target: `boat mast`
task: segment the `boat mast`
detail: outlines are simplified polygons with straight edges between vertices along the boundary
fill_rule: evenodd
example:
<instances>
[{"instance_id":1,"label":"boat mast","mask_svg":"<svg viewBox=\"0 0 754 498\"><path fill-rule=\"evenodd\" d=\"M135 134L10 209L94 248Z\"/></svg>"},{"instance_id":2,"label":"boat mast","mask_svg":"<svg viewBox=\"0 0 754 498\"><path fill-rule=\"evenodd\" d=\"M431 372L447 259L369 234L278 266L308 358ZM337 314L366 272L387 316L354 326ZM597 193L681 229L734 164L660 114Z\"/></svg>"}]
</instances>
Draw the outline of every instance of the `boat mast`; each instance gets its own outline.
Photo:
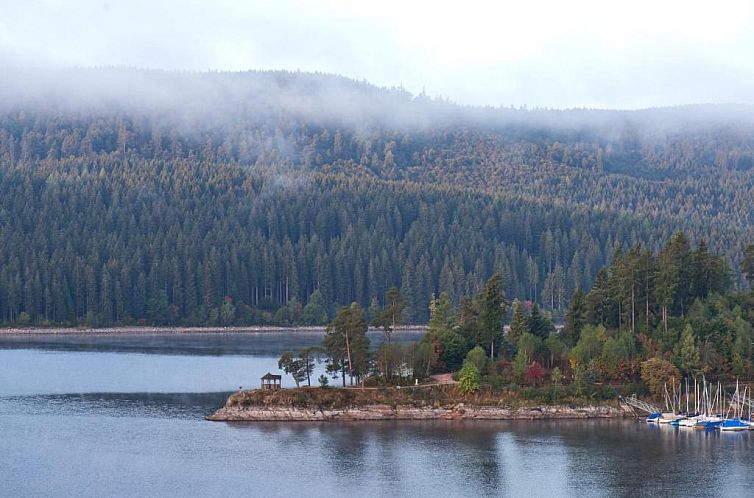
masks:
<instances>
[{"instance_id":1,"label":"boat mast","mask_svg":"<svg viewBox=\"0 0 754 498\"><path fill-rule=\"evenodd\" d=\"M688 377L686 377L686 413L687 415L690 413L689 410L689 386Z\"/></svg>"}]
</instances>

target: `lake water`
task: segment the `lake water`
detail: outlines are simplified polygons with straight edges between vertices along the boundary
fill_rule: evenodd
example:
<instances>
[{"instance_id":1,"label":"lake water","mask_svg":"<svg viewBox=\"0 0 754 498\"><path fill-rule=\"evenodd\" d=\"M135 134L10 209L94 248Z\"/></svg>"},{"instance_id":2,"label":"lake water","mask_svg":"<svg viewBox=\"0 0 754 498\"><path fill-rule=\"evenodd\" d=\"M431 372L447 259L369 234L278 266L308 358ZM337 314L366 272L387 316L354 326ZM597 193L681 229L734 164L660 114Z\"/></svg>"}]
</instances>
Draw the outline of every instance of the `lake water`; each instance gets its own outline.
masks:
<instances>
[{"instance_id":1,"label":"lake water","mask_svg":"<svg viewBox=\"0 0 754 498\"><path fill-rule=\"evenodd\" d=\"M652 427L630 420L590 421L305 423L212 423L202 418L223 403L228 393L241 385L255 387L261 374L276 370L276 359L282 351L314 344L321 340L318 333L292 331L287 333L221 334L0 337L0 496L349 496L752 496L754 492L754 433L724 434ZM403 333L399 340L416 339L417 333Z\"/></svg>"}]
</instances>

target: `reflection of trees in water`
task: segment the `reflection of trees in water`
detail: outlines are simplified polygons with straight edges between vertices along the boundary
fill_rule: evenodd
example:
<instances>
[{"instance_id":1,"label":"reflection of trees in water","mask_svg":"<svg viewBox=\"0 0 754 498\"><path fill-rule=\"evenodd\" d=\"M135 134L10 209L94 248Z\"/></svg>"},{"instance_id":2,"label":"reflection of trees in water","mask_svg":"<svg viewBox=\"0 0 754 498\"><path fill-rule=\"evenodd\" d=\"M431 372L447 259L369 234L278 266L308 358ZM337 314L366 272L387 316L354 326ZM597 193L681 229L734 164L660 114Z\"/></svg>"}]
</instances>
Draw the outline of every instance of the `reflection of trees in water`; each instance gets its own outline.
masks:
<instances>
[{"instance_id":1,"label":"reflection of trees in water","mask_svg":"<svg viewBox=\"0 0 754 498\"><path fill-rule=\"evenodd\" d=\"M484 428L470 427L466 426L447 437L457 436L459 442L465 446L463 453L464 455L463 461L458 463L464 467L464 474L472 488L480 494L493 494L502 492L504 488L505 476L500 475L503 470L500 464L497 448L497 431L488 427Z\"/></svg>"},{"instance_id":2,"label":"reflection of trees in water","mask_svg":"<svg viewBox=\"0 0 754 498\"><path fill-rule=\"evenodd\" d=\"M649 425L641 421L627 420L553 422L548 429L559 439L562 446L568 454L568 488L581 493L597 493L601 490L609 489L617 495L630 495L639 490L648 495L675 495L682 491L684 495L690 495L716 496L731 476L729 465L731 455L748 449L750 442L749 434L724 434L663 426ZM728 440L727 436L738 436Z\"/></svg>"},{"instance_id":3,"label":"reflection of trees in water","mask_svg":"<svg viewBox=\"0 0 754 498\"><path fill-rule=\"evenodd\" d=\"M375 468L370 458L374 444L374 432L356 426L325 422L264 422L262 423L250 423L230 424L234 429L259 431L264 439L275 442L276 453L286 455L292 468L301 467L315 467L315 473L323 477L323 482L312 482L311 485L315 495L325 495L322 489L331 479L336 481L336 489L365 489L368 481L374 478Z\"/></svg>"},{"instance_id":4,"label":"reflection of trees in water","mask_svg":"<svg viewBox=\"0 0 754 498\"><path fill-rule=\"evenodd\" d=\"M220 332L192 333L188 332L172 333L96 334L65 334L59 335L31 334L7 336L0 336L0 349L40 349L58 351L96 352L125 352L138 353L211 356L236 355L268 356L276 358L286 351L296 350L321 344L325 332L318 331L292 330L281 332L242 332L224 333ZM410 342L418 340L424 332L421 331L399 331L393 335L394 342ZM371 330L368 335L373 349L378 348L382 341L382 332Z\"/></svg>"},{"instance_id":5,"label":"reflection of trees in water","mask_svg":"<svg viewBox=\"0 0 754 498\"><path fill-rule=\"evenodd\" d=\"M722 490L731 495L747 496L754 485L749 458L754 434L743 433L733 434L650 427L641 422L624 420L584 421L528 421L407 421L324 423L273 423L232 425L237 429L261 432L263 439L273 441L281 454L291 455L292 464L314 465L339 488L358 490L360 496L372 491L388 495L427 494L430 490L439 496L472 495L539 495L609 496L650 495L719 496Z\"/></svg>"},{"instance_id":6,"label":"reflection of trees in water","mask_svg":"<svg viewBox=\"0 0 754 498\"><path fill-rule=\"evenodd\" d=\"M237 425L240 429L255 429L279 442L282 452L307 451L307 464L316 463L334 470L333 474L341 486L356 486L362 491L372 488L383 493L405 493L407 489L414 489L421 494L426 494L428 490L436 489L438 496L472 492L477 495L499 494L506 486L499 461L496 436L499 428L488 424L480 425L466 421L374 421L376 422L270 423Z\"/></svg>"}]
</instances>

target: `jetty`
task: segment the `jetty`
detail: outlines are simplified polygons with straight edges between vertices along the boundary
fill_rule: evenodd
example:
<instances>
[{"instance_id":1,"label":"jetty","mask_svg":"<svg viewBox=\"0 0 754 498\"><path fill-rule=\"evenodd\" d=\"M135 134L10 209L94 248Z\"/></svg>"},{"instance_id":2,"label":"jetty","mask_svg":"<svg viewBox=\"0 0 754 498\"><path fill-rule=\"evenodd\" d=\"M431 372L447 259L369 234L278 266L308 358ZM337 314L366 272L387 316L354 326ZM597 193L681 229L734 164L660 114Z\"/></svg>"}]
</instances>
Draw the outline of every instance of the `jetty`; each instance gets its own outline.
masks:
<instances>
[{"instance_id":1,"label":"jetty","mask_svg":"<svg viewBox=\"0 0 754 498\"><path fill-rule=\"evenodd\" d=\"M635 394L629 397L618 396L621 406L623 406L637 418L643 415L649 415L662 412L661 408L655 405L640 399Z\"/></svg>"}]
</instances>

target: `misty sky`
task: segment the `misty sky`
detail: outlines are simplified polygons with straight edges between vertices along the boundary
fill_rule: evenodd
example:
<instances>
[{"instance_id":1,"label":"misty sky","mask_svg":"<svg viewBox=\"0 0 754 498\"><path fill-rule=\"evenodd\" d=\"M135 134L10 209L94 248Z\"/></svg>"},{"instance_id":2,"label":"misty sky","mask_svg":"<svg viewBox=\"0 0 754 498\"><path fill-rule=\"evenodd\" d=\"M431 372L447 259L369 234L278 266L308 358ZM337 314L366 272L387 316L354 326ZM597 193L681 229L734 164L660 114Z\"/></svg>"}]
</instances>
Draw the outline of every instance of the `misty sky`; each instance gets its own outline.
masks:
<instances>
[{"instance_id":1,"label":"misty sky","mask_svg":"<svg viewBox=\"0 0 754 498\"><path fill-rule=\"evenodd\" d=\"M462 104L523 105L542 107L587 107L630 108L691 103L730 102L754 103L754 2L744 0L686 1L638 0L615 2L595 0L546 1L534 0L486 2L467 0L457 2L390 0L359 2L324 0L228 1L130 0L0 1L0 67L129 66L143 68L207 70L286 69L335 73L383 86L402 86L416 94L424 88L429 95L447 97Z\"/></svg>"}]
</instances>

